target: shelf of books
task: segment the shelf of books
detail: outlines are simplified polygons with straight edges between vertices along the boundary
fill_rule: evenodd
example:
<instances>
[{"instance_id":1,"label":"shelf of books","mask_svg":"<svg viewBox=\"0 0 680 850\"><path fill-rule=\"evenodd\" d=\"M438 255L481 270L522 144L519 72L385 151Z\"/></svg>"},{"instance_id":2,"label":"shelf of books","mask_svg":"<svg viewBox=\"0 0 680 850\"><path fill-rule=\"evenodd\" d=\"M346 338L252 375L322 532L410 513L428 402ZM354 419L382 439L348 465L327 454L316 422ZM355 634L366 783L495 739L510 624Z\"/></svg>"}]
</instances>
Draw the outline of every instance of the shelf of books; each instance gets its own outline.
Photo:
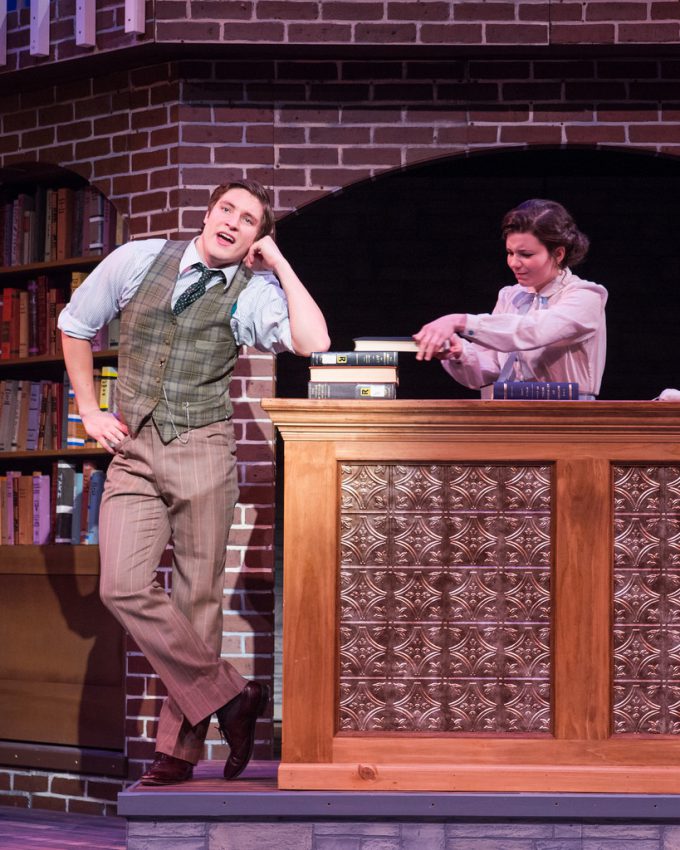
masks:
<instances>
[{"instance_id":1,"label":"shelf of books","mask_svg":"<svg viewBox=\"0 0 680 850\"><path fill-rule=\"evenodd\" d=\"M0 202L0 269L25 266L30 272L35 264L62 263L67 267L77 267L79 257L105 255L123 241L123 220L114 207L94 186L60 185L57 178L51 183L4 185Z\"/></svg>"},{"instance_id":2,"label":"shelf of books","mask_svg":"<svg viewBox=\"0 0 680 850\"><path fill-rule=\"evenodd\" d=\"M0 650L3 684L0 694L0 744L21 752L23 768L60 769L66 749L80 754L72 769L79 770L85 754L106 749L121 759L125 740L124 632L99 600L99 508L110 454L87 437L64 366L58 320L61 311L104 255L123 242L122 220L111 203L79 175L57 167L31 163L0 171L0 593L6 604L3 609L5 642ZM95 374L100 407L115 411L118 322L114 321L93 340ZM66 669L68 681L55 701L54 682L63 682ZM91 667L93 646L97 648L97 670Z\"/></svg>"},{"instance_id":3,"label":"shelf of books","mask_svg":"<svg viewBox=\"0 0 680 850\"><path fill-rule=\"evenodd\" d=\"M123 240L121 221L113 206L93 186L30 185L2 186L0 193L0 549L2 560L13 547L42 548L68 544L76 546L97 544L99 503L109 454L88 437L80 419L64 365L57 320L60 312L102 257ZM115 392L118 332L116 319L93 340L96 386L102 410L115 410Z\"/></svg>"}]
</instances>

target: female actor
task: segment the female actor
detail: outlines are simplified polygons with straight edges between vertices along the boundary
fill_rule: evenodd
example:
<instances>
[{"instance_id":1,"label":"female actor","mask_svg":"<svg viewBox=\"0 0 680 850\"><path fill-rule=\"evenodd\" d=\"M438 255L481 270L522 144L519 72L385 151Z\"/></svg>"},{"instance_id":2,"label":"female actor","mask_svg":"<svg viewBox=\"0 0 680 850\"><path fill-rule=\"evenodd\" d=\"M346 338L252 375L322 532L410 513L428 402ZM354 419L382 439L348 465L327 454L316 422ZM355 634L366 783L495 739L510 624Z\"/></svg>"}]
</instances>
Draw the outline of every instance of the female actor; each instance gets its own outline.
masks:
<instances>
[{"instance_id":1,"label":"female actor","mask_svg":"<svg viewBox=\"0 0 680 850\"><path fill-rule=\"evenodd\" d=\"M531 199L505 214L502 224L508 263L518 283L500 290L495 308L491 314L450 313L425 325L413 336L419 347L417 358L427 360L437 356L452 377L467 387L481 389L483 397L491 397L491 384L497 380L578 382L580 399L594 399L599 392L606 354L605 306L608 294L604 287L577 277L570 269L585 258L589 243L587 237L579 231L567 210L554 200Z\"/></svg>"}]
</instances>

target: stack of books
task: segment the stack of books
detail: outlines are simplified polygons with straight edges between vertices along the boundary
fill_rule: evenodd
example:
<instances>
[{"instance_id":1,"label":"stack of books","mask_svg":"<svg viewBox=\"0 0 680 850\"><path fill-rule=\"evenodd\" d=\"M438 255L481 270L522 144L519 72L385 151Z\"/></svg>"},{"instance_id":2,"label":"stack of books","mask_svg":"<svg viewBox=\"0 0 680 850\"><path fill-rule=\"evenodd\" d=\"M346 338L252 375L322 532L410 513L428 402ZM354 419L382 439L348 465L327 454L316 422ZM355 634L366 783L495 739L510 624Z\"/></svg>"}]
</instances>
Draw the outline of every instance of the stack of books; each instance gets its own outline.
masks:
<instances>
[{"instance_id":1,"label":"stack of books","mask_svg":"<svg viewBox=\"0 0 680 850\"><path fill-rule=\"evenodd\" d=\"M354 339L354 351L333 351L312 353L310 363L310 379L308 385L308 397L316 399L395 399L398 383L398 352L417 352L417 344L409 337L362 337Z\"/></svg>"},{"instance_id":2,"label":"stack of books","mask_svg":"<svg viewBox=\"0 0 680 850\"><path fill-rule=\"evenodd\" d=\"M329 351L312 353L310 361L310 379L308 385L308 397L315 399L362 399L371 398L394 399L398 382L397 361L397 351Z\"/></svg>"}]
</instances>

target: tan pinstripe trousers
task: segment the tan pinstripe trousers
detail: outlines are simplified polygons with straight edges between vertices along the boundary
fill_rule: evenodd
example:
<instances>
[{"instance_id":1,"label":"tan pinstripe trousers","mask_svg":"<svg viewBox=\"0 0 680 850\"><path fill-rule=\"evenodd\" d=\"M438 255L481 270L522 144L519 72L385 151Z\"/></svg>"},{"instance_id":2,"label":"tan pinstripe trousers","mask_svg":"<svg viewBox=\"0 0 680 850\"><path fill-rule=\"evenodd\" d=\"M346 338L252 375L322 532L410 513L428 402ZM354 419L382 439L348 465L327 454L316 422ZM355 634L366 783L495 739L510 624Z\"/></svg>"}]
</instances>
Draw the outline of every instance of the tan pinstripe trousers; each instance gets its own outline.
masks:
<instances>
[{"instance_id":1,"label":"tan pinstripe trousers","mask_svg":"<svg viewBox=\"0 0 680 850\"><path fill-rule=\"evenodd\" d=\"M136 437L125 437L109 467L100 514L101 598L134 639L170 694L160 713L156 750L195 763L200 758L210 715L241 691L247 682L231 665L221 659L223 587L226 545L238 492L233 428L230 421L221 421L190 432L164 446L152 422L145 423ZM154 574L170 538L173 543L172 593L169 597L157 581Z\"/></svg>"}]
</instances>

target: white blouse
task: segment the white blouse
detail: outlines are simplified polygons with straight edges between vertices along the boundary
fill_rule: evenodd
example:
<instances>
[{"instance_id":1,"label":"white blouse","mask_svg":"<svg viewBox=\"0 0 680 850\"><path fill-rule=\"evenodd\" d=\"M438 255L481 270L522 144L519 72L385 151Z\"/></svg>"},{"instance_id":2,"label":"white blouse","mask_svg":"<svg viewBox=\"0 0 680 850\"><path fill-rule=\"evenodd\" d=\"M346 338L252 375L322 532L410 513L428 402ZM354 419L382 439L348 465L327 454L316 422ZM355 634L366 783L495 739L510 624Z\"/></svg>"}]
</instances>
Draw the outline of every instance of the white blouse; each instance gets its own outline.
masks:
<instances>
[{"instance_id":1,"label":"white blouse","mask_svg":"<svg viewBox=\"0 0 680 850\"><path fill-rule=\"evenodd\" d=\"M460 333L463 338L463 351L460 357L442 361L444 368L458 382L471 388L481 389L483 398L491 397L491 384L498 379L504 363L513 352L518 352L510 380L563 381L578 381L580 393L599 394L606 355L605 305L609 294L603 286L579 278L566 268L537 294L533 288L516 285L500 289L497 303L491 314L467 315L465 330ZM519 312L530 295L536 296L527 312Z\"/></svg>"}]
</instances>

